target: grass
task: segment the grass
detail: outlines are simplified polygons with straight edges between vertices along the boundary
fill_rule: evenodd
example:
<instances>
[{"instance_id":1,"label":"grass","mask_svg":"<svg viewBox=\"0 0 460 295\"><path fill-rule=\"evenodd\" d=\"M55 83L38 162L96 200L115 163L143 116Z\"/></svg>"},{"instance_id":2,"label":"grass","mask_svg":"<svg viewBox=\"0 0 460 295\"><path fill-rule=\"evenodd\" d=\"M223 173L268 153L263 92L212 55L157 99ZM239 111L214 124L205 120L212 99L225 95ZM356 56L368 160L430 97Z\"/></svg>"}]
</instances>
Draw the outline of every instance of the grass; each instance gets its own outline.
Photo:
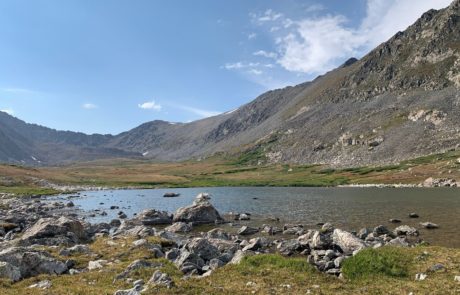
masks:
<instances>
[{"instance_id":1,"label":"grass","mask_svg":"<svg viewBox=\"0 0 460 295\"><path fill-rule=\"evenodd\" d=\"M410 262L408 255L404 255L398 248L385 247L380 249L366 249L362 251L355 256L349 259L344 261L343 272L346 278L353 280L375 276L406 277L408 276L408 266Z\"/></svg>"},{"instance_id":2,"label":"grass","mask_svg":"<svg viewBox=\"0 0 460 295\"><path fill-rule=\"evenodd\" d=\"M57 193L52 189L39 187L36 183L36 179L44 179L57 184L85 186L152 188L207 187L216 186L301 186L305 187L332 186L351 184L419 184L429 177L446 177L460 179L460 165L456 161L460 156L460 152L456 151L422 157L402 162L398 164L375 167L354 167L342 169L318 165L258 165L254 163L259 159L260 147L235 160L222 157L216 157L200 161L190 161L171 163L162 163L122 159L114 160L104 160L58 167L50 167L34 168L0 164L0 193L13 193L19 196L24 195L40 195Z\"/></svg>"},{"instance_id":3,"label":"grass","mask_svg":"<svg viewBox=\"0 0 460 295\"><path fill-rule=\"evenodd\" d=\"M228 265L214 272L210 277L200 278L182 279L182 275L172 263L163 259L154 259L147 247L132 247L133 238L121 238L114 240L99 238L90 245L92 255L79 254L69 257L62 257L58 255L60 249L48 248L52 255L62 260L73 258L79 267L87 266L90 260L103 259L111 263L100 270L95 270L73 275L63 275L59 276L45 275L27 279L14 284L5 280L0 280L0 294L6 295L29 294L33 295L44 294L80 294L84 295L101 294L112 294L117 290L131 288L130 284L124 280L114 281L114 277L125 269L133 260L140 259L162 263L161 271L169 274L177 286L171 289L153 287L144 294L306 294L407 294L427 294L426 290L430 290L429 294L458 294L460 283L454 282L454 276L460 275L460 250L435 247L397 248L387 247L365 250L345 262L344 269L346 280L341 280L317 271L307 263L305 257L283 257L277 254L266 254L247 257L238 265ZM135 279L143 279L146 283L156 269L144 268L132 273L129 277ZM27 289L30 285L45 279L52 281L52 287L47 290ZM446 271L434 273L427 272L428 267L440 262L446 267ZM429 278L421 282L414 281L415 273L426 272ZM149 241L169 246L164 241L150 236Z\"/></svg>"}]
</instances>

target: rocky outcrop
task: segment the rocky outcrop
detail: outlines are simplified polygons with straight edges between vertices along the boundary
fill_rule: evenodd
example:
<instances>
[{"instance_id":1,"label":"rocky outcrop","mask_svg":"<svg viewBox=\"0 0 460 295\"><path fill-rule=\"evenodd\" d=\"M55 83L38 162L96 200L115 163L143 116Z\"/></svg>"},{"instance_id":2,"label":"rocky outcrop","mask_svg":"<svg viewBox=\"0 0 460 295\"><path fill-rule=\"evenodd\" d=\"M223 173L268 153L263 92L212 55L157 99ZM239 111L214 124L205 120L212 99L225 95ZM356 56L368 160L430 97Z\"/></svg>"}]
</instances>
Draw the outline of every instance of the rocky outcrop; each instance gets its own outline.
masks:
<instances>
[{"instance_id":1,"label":"rocky outcrop","mask_svg":"<svg viewBox=\"0 0 460 295\"><path fill-rule=\"evenodd\" d=\"M219 213L212 205L209 201L209 195L205 194L199 194L191 206L183 207L178 209L174 214L173 221L176 222L183 222L195 224L209 224L223 222L223 218L221 217Z\"/></svg>"},{"instance_id":2,"label":"rocky outcrop","mask_svg":"<svg viewBox=\"0 0 460 295\"><path fill-rule=\"evenodd\" d=\"M0 276L15 281L25 278L36 276L40 274L62 274L68 270L66 264L53 258L49 253L28 248L22 247L14 247L12 248L6 249L0 252Z\"/></svg>"},{"instance_id":3,"label":"rocky outcrop","mask_svg":"<svg viewBox=\"0 0 460 295\"><path fill-rule=\"evenodd\" d=\"M426 187L457 187L457 183L455 179L447 178L442 178L438 179L430 177L423 182L423 186Z\"/></svg>"}]
</instances>

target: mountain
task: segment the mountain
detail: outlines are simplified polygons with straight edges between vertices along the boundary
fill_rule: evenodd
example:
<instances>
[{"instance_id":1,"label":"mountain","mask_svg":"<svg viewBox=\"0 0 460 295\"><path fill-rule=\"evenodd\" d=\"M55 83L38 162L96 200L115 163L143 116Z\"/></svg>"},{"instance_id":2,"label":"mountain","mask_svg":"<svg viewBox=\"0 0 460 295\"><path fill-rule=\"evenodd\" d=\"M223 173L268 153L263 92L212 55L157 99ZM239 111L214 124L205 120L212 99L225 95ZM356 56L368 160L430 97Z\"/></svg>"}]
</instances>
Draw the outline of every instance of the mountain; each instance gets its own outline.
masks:
<instances>
[{"instance_id":1,"label":"mountain","mask_svg":"<svg viewBox=\"0 0 460 295\"><path fill-rule=\"evenodd\" d=\"M141 157L165 161L171 161L205 157L217 153L246 154L245 161L265 163L319 163L340 166L354 166L391 163L419 156L459 148L460 141L460 0L456 0L448 7L439 11L431 10L426 13L404 32L400 32L359 60L352 58L336 69L307 83L267 92L237 110L187 124L156 121L146 123L134 129L115 136L107 135L86 135L79 133L57 131L35 125L28 124L4 114L0 114L0 161L36 163L34 158L46 164L51 164L111 157Z\"/></svg>"}]
</instances>

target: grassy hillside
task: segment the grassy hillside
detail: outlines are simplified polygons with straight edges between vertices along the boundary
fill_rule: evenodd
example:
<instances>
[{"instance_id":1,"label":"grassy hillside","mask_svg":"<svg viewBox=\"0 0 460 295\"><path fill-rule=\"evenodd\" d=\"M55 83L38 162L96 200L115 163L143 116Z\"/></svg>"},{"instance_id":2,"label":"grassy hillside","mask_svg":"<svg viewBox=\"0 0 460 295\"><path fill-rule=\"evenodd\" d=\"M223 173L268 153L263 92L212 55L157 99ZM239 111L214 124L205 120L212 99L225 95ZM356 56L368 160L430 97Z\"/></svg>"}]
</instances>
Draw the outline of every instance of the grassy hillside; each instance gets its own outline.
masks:
<instances>
[{"instance_id":1,"label":"grassy hillside","mask_svg":"<svg viewBox=\"0 0 460 295\"><path fill-rule=\"evenodd\" d=\"M429 177L445 177L460 179L460 164L457 159L460 158L460 152L456 151L443 154L433 155L402 162L397 165L374 167L367 167L336 169L319 165L264 165L244 164L249 162L247 154L244 159L231 159L213 158L202 161L192 161L173 163L155 163L142 161L124 160L108 160L84 163L60 167L33 168L10 165L0 165L0 192L13 193L20 195L41 194L54 193L52 189L44 187L47 182L63 185L154 188L165 187L196 187L219 186L333 186L351 184L419 184Z\"/></svg>"}]
</instances>

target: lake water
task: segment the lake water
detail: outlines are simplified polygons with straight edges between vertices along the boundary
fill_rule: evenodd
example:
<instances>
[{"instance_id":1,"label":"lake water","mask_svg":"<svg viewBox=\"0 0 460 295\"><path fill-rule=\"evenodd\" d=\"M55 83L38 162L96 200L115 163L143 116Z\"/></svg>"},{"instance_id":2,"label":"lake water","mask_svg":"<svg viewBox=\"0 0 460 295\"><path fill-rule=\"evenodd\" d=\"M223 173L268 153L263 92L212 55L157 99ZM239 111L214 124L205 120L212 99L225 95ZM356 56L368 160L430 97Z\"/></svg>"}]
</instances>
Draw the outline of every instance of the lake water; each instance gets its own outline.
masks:
<instances>
[{"instance_id":1,"label":"lake water","mask_svg":"<svg viewBox=\"0 0 460 295\"><path fill-rule=\"evenodd\" d=\"M349 230L358 230L364 226L373 227L382 224L392 228L398 226L388 223L390 218L402 219L402 223L420 228L419 222L429 221L438 224L441 228L434 230L419 229L423 239L433 244L452 247L460 247L460 189L392 188L297 188L249 187L219 187L217 188L197 188L175 189L95 191L82 192L79 198L73 199L74 204L86 212L93 212L97 209L107 212L107 216L96 215L88 220L92 222L109 221L117 216L118 211L125 212L130 217L146 208L153 208L173 213L178 208L192 203L196 195L201 192L209 192L212 196L211 203L223 214L230 212L247 212L252 214L253 218L261 220L267 217L278 217L283 222L300 223L310 228L317 228L316 224L322 222L331 222L337 227ZM162 196L167 192L181 193L180 197L168 198ZM407 214L415 212L421 216L417 219L410 219ZM109 210L112 205L120 206L120 210ZM59 196L55 198L67 198L67 196Z\"/></svg>"}]
</instances>

